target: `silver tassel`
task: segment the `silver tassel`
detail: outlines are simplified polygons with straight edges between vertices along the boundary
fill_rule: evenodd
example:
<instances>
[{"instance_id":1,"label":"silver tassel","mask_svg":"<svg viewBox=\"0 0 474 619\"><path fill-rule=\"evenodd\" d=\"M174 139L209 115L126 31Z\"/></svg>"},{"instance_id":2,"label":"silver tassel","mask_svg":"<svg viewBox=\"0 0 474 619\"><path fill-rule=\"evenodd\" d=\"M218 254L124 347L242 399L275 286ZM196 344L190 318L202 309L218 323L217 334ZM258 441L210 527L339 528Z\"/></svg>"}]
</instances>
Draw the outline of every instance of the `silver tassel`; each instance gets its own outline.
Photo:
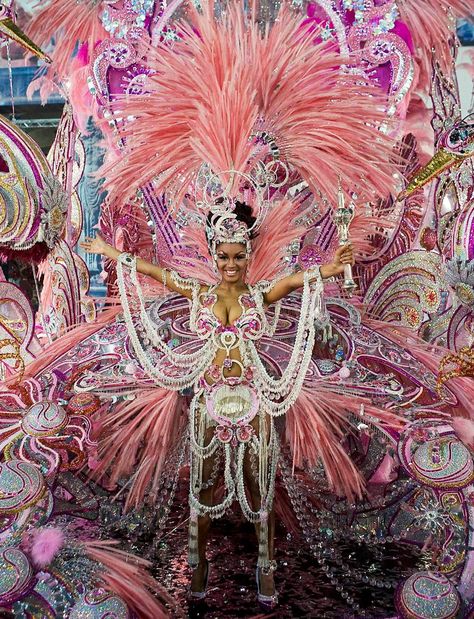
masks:
<instances>
[{"instance_id":1,"label":"silver tassel","mask_svg":"<svg viewBox=\"0 0 474 619\"><path fill-rule=\"evenodd\" d=\"M196 568L199 563L198 536L198 513L192 510L191 513L189 523L189 533L188 556L188 562L191 568Z\"/></svg>"},{"instance_id":2,"label":"silver tassel","mask_svg":"<svg viewBox=\"0 0 474 619\"><path fill-rule=\"evenodd\" d=\"M257 564L260 569L267 570L270 568L269 554L268 535L268 515L266 511L262 518L262 512L261 510L260 526L259 543L259 547L258 562Z\"/></svg>"}]
</instances>

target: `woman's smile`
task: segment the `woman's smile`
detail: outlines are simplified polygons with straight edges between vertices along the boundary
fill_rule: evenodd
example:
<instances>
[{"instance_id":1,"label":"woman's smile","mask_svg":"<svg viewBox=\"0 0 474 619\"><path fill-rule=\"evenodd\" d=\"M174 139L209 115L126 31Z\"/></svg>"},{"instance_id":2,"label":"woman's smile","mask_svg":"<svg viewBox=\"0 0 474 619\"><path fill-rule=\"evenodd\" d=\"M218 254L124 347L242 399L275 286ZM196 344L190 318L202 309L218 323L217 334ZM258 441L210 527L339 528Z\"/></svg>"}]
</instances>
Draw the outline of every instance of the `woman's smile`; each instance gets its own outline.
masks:
<instances>
[{"instance_id":1,"label":"woman's smile","mask_svg":"<svg viewBox=\"0 0 474 619\"><path fill-rule=\"evenodd\" d=\"M248 261L248 258L245 245L237 243L223 243L218 246L216 254L216 264L219 272L224 281L229 281L233 283L237 282L244 277Z\"/></svg>"}]
</instances>

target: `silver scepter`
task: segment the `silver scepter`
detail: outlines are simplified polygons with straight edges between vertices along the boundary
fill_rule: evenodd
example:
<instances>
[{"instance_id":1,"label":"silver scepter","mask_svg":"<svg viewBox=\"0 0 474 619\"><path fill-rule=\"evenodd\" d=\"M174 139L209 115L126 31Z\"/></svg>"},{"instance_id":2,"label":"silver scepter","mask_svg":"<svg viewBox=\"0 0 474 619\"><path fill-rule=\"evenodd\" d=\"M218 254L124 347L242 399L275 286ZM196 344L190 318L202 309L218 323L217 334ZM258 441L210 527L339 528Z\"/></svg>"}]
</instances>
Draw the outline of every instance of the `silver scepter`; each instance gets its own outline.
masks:
<instances>
[{"instance_id":1,"label":"silver scepter","mask_svg":"<svg viewBox=\"0 0 474 619\"><path fill-rule=\"evenodd\" d=\"M349 241L349 228L354 216L355 206L354 202L352 202L346 207L344 194L340 180L339 178L338 195L338 206L334 215L334 222L337 228L339 237L339 246L346 245ZM344 264L344 278L343 289L347 291L348 295L352 296L353 291L357 288L357 286L353 279L352 268L352 264Z\"/></svg>"}]
</instances>

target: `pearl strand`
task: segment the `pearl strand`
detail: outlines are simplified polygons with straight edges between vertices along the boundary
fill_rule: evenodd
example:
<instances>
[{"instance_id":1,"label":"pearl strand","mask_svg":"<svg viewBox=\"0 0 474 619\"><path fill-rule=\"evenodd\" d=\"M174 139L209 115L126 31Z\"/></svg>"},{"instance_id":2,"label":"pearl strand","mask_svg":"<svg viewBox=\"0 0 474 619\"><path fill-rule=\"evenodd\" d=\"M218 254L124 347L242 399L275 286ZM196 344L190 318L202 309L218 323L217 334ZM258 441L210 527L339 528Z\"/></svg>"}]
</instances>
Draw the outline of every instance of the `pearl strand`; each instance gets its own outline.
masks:
<instances>
[{"instance_id":1,"label":"pearl strand","mask_svg":"<svg viewBox=\"0 0 474 619\"><path fill-rule=\"evenodd\" d=\"M160 372L158 368L154 366L141 344L134 325L126 292L123 272L122 261L117 261L117 281L126 324L130 339L138 359L142 366L158 385L164 388L168 388L174 390L181 390L193 386L197 378L201 376L205 368L209 366L215 354L210 348L204 351L202 362L186 376L175 378L170 377Z\"/></svg>"},{"instance_id":2,"label":"pearl strand","mask_svg":"<svg viewBox=\"0 0 474 619\"><path fill-rule=\"evenodd\" d=\"M145 301L140 283L137 276L136 265L135 260L135 268L131 265L130 272L130 277L140 303L140 315L142 324L145 328L146 334L152 344L161 349L165 354L168 359L178 366L185 367L189 367L193 365L200 359L202 359L203 352L202 348L191 354L184 354L178 353L169 348L165 342L159 337L146 309ZM196 280L191 280L195 282L196 286L200 286ZM169 272L171 277L173 272Z\"/></svg>"},{"instance_id":3,"label":"pearl strand","mask_svg":"<svg viewBox=\"0 0 474 619\"><path fill-rule=\"evenodd\" d=\"M314 344L314 325L311 315L311 310L322 292L321 284L315 289L313 295L310 296L310 291L307 272L305 272L303 293L301 303L300 319L293 349L287 369L280 379L275 379L269 375L261 361L255 346L249 342L248 346L251 353L251 360L258 369L258 376L261 387L266 391L275 394L279 399L286 394L291 387L293 387L295 379L301 369L301 365L298 361L304 346L306 337L309 335L311 341L307 343L306 354L312 339ZM309 360L306 365L305 374L309 365ZM312 352L312 346L310 352L309 358ZM304 359L308 359L307 353Z\"/></svg>"},{"instance_id":4,"label":"pearl strand","mask_svg":"<svg viewBox=\"0 0 474 619\"><path fill-rule=\"evenodd\" d=\"M311 360L315 334L313 321L308 321L308 312L303 311L304 306L309 309L320 299L320 291L315 291L310 303L303 305L307 301L308 292L307 277L305 277L305 285L302 303L301 317L297 336L291 360L285 373L281 379L276 380L269 376L253 343L249 342L247 346L250 353L250 358L257 370L255 381L256 385L260 387L263 396L262 401L267 412L274 417L284 414L295 402L301 390ZM281 384L286 384L290 391L284 392ZM272 394L279 398L280 402L273 402ZM301 358L301 351L304 345L304 352ZM306 331L306 341L303 340ZM247 351L243 350L245 357ZM283 401L280 400L283 394ZM294 356L296 351L298 355Z\"/></svg>"},{"instance_id":5,"label":"pearl strand","mask_svg":"<svg viewBox=\"0 0 474 619\"><path fill-rule=\"evenodd\" d=\"M204 346L201 350L202 358L201 363L196 366L185 376L181 376L174 378L163 373L155 366L142 346L134 325L124 281L122 262L117 260L117 281L126 325L134 349L138 359L143 367L151 378L161 387L178 391L193 386L198 379L209 365L214 357L215 353L211 346ZM166 353L168 356L169 349L165 343Z\"/></svg>"},{"instance_id":6,"label":"pearl strand","mask_svg":"<svg viewBox=\"0 0 474 619\"><path fill-rule=\"evenodd\" d=\"M195 394L192 400L189 411L190 417L190 442L192 451L201 458L206 459L213 455L219 446L219 442L216 435L214 435L208 445L204 447L197 442L195 436L195 431L196 409L204 391L202 390Z\"/></svg>"},{"instance_id":7,"label":"pearl strand","mask_svg":"<svg viewBox=\"0 0 474 619\"><path fill-rule=\"evenodd\" d=\"M228 494L221 503L213 506L209 506L202 504L192 490L192 486L190 486L190 492L189 499L191 510L195 510L199 516L208 515L213 519L222 517L225 512L231 505L235 498L236 492L236 488L231 469L231 456L230 445L226 444L224 447L225 451L225 458L224 481Z\"/></svg>"},{"instance_id":8,"label":"pearl strand","mask_svg":"<svg viewBox=\"0 0 474 619\"><path fill-rule=\"evenodd\" d=\"M199 302L199 297L201 286L197 280L182 277L175 271L173 270L169 272L172 282L179 287L185 289L192 291L190 321L190 329L195 332L197 329L197 317L200 305Z\"/></svg>"}]
</instances>

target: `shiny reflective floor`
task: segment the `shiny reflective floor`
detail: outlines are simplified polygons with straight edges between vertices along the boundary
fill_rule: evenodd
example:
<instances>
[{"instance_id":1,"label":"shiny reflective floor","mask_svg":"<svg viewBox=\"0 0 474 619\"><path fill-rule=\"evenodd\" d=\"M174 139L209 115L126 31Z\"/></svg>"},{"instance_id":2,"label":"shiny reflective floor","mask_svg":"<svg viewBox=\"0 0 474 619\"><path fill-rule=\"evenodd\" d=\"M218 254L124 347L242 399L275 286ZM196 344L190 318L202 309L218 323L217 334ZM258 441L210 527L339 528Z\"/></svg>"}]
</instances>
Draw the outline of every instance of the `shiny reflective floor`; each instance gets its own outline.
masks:
<instances>
[{"instance_id":1,"label":"shiny reflective floor","mask_svg":"<svg viewBox=\"0 0 474 619\"><path fill-rule=\"evenodd\" d=\"M349 619L362 616L362 612L356 612L345 603L341 595L344 591L351 593L369 618L391 617L396 614L393 605L393 592L368 587L345 578L343 591L337 591L335 586L329 583L323 572L298 535L289 535L282 525L278 526L275 545L278 568L275 578L280 600L278 609L264 616L256 601L255 567L257 552L256 538L252 525L241 520L237 512L213 523L208 548L208 556L211 564L207 598L205 603L188 605L187 592L191 571L187 564L187 522L177 508L175 517L171 516L155 565L155 575L179 601L186 616L194 618L219 619L223 617L250 618L269 616L283 619L296 617ZM395 581L404 573L408 573L416 569L417 555L408 549L401 552L400 548L386 549L384 560L373 556L368 551L359 555L360 562L366 563L368 573L376 573L381 567L385 575L391 575ZM347 554L362 551L346 547Z\"/></svg>"}]
</instances>

